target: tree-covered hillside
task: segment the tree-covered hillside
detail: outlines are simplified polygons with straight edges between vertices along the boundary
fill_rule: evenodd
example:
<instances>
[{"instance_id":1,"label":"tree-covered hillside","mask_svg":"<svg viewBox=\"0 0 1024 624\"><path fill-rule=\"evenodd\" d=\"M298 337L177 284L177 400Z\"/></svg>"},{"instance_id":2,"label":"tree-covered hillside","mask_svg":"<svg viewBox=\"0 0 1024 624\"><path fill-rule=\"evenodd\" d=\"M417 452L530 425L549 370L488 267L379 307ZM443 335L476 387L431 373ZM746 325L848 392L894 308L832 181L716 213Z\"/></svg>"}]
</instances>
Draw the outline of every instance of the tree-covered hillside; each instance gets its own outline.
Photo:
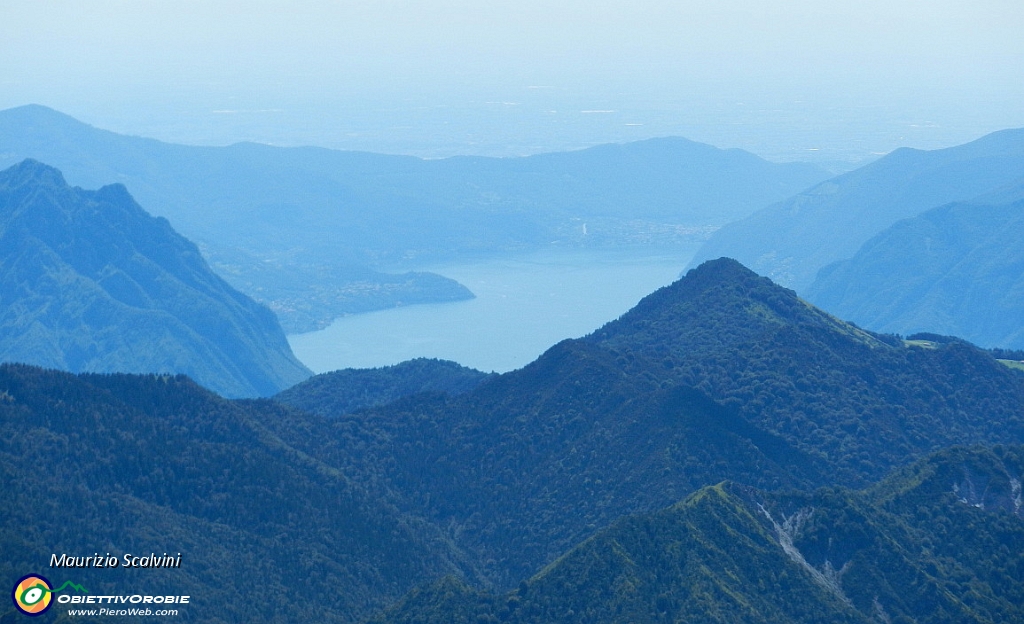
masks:
<instances>
[{"instance_id":1,"label":"tree-covered hillside","mask_svg":"<svg viewBox=\"0 0 1024 624\"><path fill-rule=\"evenodd\" d=\"M462 366L454 362L434 359L418 358L391 366L369 369L345 369L317 375L274 396L275 400L297 408L328 417L349 413L370 407L378 407L402 398L425 392L444 393L454 396L471 390L488 377L486 373Z\"/></svg>"},{"instance_id":2,"label":"tree-covered hillside","mask_svg":"<svg viewBox=\"0 0 1024 624\"><path fill-rule=\"evenodd\" d=\"M730 259L719 259L691 271L684 279L647 297L626 314L585 339L621 355L628 370L699 388L716 400L735 407L750 422L782 435L797 447L828 460L840 481L855 485L876 479L896 465L948 445L1024 440L1024 377L998 363L991 355L961 340L921 349L894 336L872 334L828 314Z\"/></svg>"},{"instance_id":3,"label":"tree-covered hillside","mask_svg":"<svg viewBox=\"0 0 1024 624\"><path fill-rule=\"evenodd\" d=\"M524 369L487 379L466 395L409 397L390 405L330 419L316 435L299 435L288 442L351 475L373 474L414 512L441 526L493 584L507 588L622 515L667 506L701 487L727 479L769 490L834 485L862 486L927 453L952 444L1024 443L1024 375L997 362L991 355L959 341L928 349L909 346L896 338L876 336L831 317L733 261L720 259L694 270L678 282L647 297L630 312L586 338L561 342Z\"/></svg>"},{"instance_id":4,"label":"tree-covered hillside","mask_svg":"<svg viewBox=\"0 0 1024 624\"><path fill-rule=\"evenodd\" d=\"M181 608L184 620L208 622L351 622L393 600L416 584L444 574L460 573L463 567L437 530L399 512L395 505L331 467L292 448L259 423L267 419L299 429L312 418L267 401L229 402L199 387L183 376L73 375L26 366L0 365L0 481L4 503L0 521L0 578L7 584L32 571L85 585L91 595L126 594L191 595L191 603ZM155 570L101 569L50 569L51 553L82 557L97 554L144 554L181 553L181 567Z\"/></svg>"},{"instance_id":5,"label":"tree-covered hillside","mask_svg":"<svg viewBox=\"0 0 1024 624\"><path fill-rule=\"evenodd\" d=\"M729 482L706 487L667 509L620 519L505 594L477 591L451 577L421 588L372 621L378 624L511 622L594 623L653 622L787 624L827 622L933 624L1015 622L1024 618L1024 512L1021 508L1020 482L1024 475L1024 446L993 448L952 448L931 456L863 491L829 488L810 493L768 493Z\"/></svg>"},{"instance_id":6,"label":"tree-covered hillside","mask_svg":"<svg viewBox=\"0 0 1024 624\"><path fill-rule=\"evenodd\" d=\"M0 361L29 363L76 372L184 373L215 391L231 397L271 395L308 377L311 373L294 357L273 312L237 291L212 272L194 244L177 234L165 219L150 217L120 184L91 191L70 187L57 170L30 159L0 173L0 343Z\"/></svg>"},{"instance_id":7,"label":"tree-covered hillside","mask_svg":"<svg viewBox=\"0 0 1024 624\"><path fill-rule=\"evenodd\" d=\"M180 550L189 567L147 577L154 591L176 586L193 593L223 621L354 621L391 604L415 585L423 588L385 617L406 621L517 621L738 621L765 622L861 621L922 617L924 621L1005 621L1018 617L1019 535L1020 444L1024 444L1024 375L960 340L911 341L871 334L830 316L729 259L708 262L585 339L563 341L525 368L502 375L465 374L473 389L417 392L429 376L443 387L468 372L445 363L417 362L388 371L346 371L291 389L287 399L308 412L267 400L224 401L178 376L72 375L23 366L0 367L1 467L9 510L0 529L3 552L18 553L2 572L13 580L57 551ZM106 592L131 580L91 571L82 578ZM948 446L979 443L990 451L950 451L909 469L911 462ZM350 411L352 404L395 391L404 396L386 405ZM326 598L289 608L283 598L305 592ZM883 484L864 489L894 469L903 470Z\"/></svg>"}]
</instances>

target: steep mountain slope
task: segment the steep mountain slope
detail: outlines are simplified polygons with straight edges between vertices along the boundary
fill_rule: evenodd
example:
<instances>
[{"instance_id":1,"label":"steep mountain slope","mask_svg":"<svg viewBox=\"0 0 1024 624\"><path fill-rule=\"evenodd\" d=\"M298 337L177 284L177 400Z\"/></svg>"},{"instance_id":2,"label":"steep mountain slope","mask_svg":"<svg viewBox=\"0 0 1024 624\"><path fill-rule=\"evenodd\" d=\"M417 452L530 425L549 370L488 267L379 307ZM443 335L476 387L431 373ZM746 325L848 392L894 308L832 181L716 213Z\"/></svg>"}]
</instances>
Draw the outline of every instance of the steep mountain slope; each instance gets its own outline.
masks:
<instances>
[{"instance_id":1,"label":"steep mountain slope","mask_svg":"<svg viewBox=\"0 0 1024 624\"><path fill-rule=\"evenodd\" d=\"M125 183L148 210L170 219L183 234L203 246L217 270L236 287L271 304L289 328L310 329L333 314L365 310L369 306L467 297L451 284L410 275L411 286L379 275L367 280L365 268L385 261L403 263L557 245L623 245L699 240L710 227L723 225L829 177L810 165L769 163L741 150L723 150L679 139L665 139L523 158L454 158L434 160L307 148L281 148L247 143L220 148L187 147L104 132L44 107L30 106L0 111L0 167L28 157L55 164L73 184L92 188L115 181ZM317 302L313 321L291 312L296 300Z\"/></svg>"},{"instance_id":2,"label":"steep mountain slope","mask_svg":"<svg viewBox=\"0 0 1024 624\"><path fill-rule=\"evenodd\" d=\"M868 239L900 220L949 202L969 200L977 196L990 193L1024 176L1024 128L993 133L965 145L934 151L900 149L866 166L817 185L786 200L763 209L747 218L724 227L713 235L692 261L693 267L706 260L724 256L736 258L759 273L801 292L813 282L818 271L830 263L852 257Z\"/></svg>"},{"instance_id":3,"label":"steep mountain slope","mask_svg":"<svg viewBox=\"0 0 1024 624\"><path fill-rule=\"evenodd\" d=\"M111 185L94 192L68 186L57 170L34 161L26 161L0 173L0 300L0 361L17 361L78 372L151 372L188 374L200 383L228 396L267 396L306 378L310 373L292 354L274 314L235 290L211 272L195 246L175 232L165 219L153 218L137 205L122 185Z\"/></svg>"},{"instance_id":4,"label":"steep mountain slope","mask_svg":"<svg viewBox=\"0 0 1024 624\"><path fill-rule=\"evenodd\" d=\"M1024 516L1020 504L1020 482L1024 475L1024 447L993 449L951 449L937 454L865 491L829 489L810 494L770 494L731 484L708 486L667 510L623 519L575 548L505 596L475 591L451 578L416 591L373 621L382 623L483 622L734 622L776 624L835 622L1009 622L1024 619L1024 588L1018 577L1024 569Z\"/></svg>"},{"instance_id":5,"label":"steep mountain slope","mask_svg":"<svg viewBox=\"0 0 1024 624\"><path fill-rule=\"evenodd\" d=\"M996 362L992 357L964 343L951 343L936 351L909 347L896 338L869 334L818 309L734 261L721 258L690 271L685 278L648 296L629 312L584 339L637 362L625 369L633 374L648 374L699 388L718 401L735 407L750 423L782 435L796 447L826 457L841 480L854 485L876 478L905 460L951 444L1024 440L1024 423L1018 407L1024 403L1024 379ZM999 408L990 402L996 396Z\"/></svg>"},{"instance_id":6,"label":"steep mountain slope","mask_svg":"<svg viewBox=\"0 0 1024 624\"><path fill-rule=\"evenodd\" d=\"M870 240L851 258L824 268L806 292L813 303L872 330L907 334L923 331L959 336L983 346L1024 349L1024 247L1024 201L996 206L973 203L951 204L928 211L916 217L898 222Z\"/></svg>"},{"instance_id":7,"label":"steep mountain slope","mask_svg":"<svg viewBox=\"0 0 1024 624\"><path fill-rule=\"evenodd\" d=\"M274 400L296 408L327 416L345 414L370 407L378 407L405 397L428 392L456 395L470 391L490 375L486 373L465 367L454 362L434 359L419 358L391 366L371 369L345 369L317 375L274 396Z\"/></svg>"},{"instance_id":8,"label":"steep mountain slope","mask_svg":"<svg viewBox=\"0 0 1024 624\"><path fill-rule=\"evenodd\" d=\"M307 417L266 401L229 403L180 376L76 375L5 363L0 366L0 487L4 502L0 523L0 578L9 585L28 571L47 572L53 581L69 579L85 586L91 595L130 594L191 595L190 605L181 605L182 617L193 622L352 622L428 579L461 571L456 557L434 529L403 515L380 496L352 483L341 474L289 447L259 424L264 419L301 427ZM51 553L82 557L98 553L120 558L123 554L181 553L180 568L150 569L103 568L49 569ZM0 614L13 610L9 601Z\"/></svg>"},{"instance_id":9,"label":"steep mountain slope","mask_svg":"<svg viewBox=\"0 0 1024 624\"><path fill-rule=\"evenodd\" d=\"M488 377L467 393L416 393L385 406L344 414L349 389L331 393L330 382L351 383L352 375L329 376L292 394L321 413L305 413L268 400L224 401L178 376L72 375L22 366L0 366L0 482L10 509L0 520L0 548L17 554L1 571L12 580L56 550L177 551L190 555L191 566L155 576L140 590L180 588L200 597L211 621L351 621L387 604L414 586L453 576L413 595L385 617L406 621L641 621L860 622L921 616L921 621L1012 621L1021 617L1020 481L1024 470L1024 448L994 447L991 452L956 450L909 469L912 460L951 443L1024 444L1024 376L967 343L952 341L927 350L868 333L828 315L729 259L705 263L589 337L561 342L523 370ZM106 591L126 586L132 579L91 571L84 579ZM896 477L861 493L835 486L865 486L895 466L905 468Z\"/></svg>"},{"instance_id":10,"label":"steep mountain slope","mask_svg":"<svg viewBox=\"0 0 1024 624\"><path fill-rule=\"evenodd\" d=\"M896 339L890 343L833 318L729 259L706 263L676 283L645 298L635 309L585 339L561 342L526 368L489 379L461 397L413 396L389 406L331 419L317 434L287 438L289 443L361 480L370 471L415 513L447 529L453 542L480 564L480 573L499 587L508 587L622 515L667 506L703 486L727 479L767 489L838 484L861 486L926 453L954 443L1024 443L1024 377L966 343L952 343L933 350L908 347Z\"/></svg>"}]
</instances>

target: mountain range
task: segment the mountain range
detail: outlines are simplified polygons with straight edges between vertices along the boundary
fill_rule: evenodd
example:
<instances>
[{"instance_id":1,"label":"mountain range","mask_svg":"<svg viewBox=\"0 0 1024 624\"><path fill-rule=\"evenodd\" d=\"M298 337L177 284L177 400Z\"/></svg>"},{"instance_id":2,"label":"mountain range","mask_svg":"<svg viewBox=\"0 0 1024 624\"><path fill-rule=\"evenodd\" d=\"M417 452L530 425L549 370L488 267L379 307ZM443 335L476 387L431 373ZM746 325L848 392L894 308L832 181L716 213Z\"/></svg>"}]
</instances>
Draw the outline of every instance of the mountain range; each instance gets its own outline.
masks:
<instances>
[{"instance_id":1,"label":"mountain range","mask_svg":"<svg viewBox=\"0 0 1024 624\"><path fill-rule=\"evenodd\" d=\"M813 166L770 164L752 155L671 138L520 158L419 158L260 145L191 148L101 131L41 106L0 110L0 185L0 527L0 578L11 582L32 570L89 587L88 593L188 594L194 597L183 618L213 622L449 623L514 622L988 623L1024 621L1024 350L1024 256L1024 130L1000 131L963 146L928 152L904 149L831 180ZM345 370L314 376L293 357L275 311L292 332L319 328L341 313L474 296L455 281L425 272L387 274L378 269L536 249L676 244L712 235L687 273L586 337L559 342L526 367L498 376L427 358L372 370ZM180 552L182 567L147 571L47 568L52 553L79 555ZM11 606L0 610L2 624L20 618ZM43 621L69 620L56 608Z\"/></svg>"},{"instance_id":2,"label":"mountain range","mask_svg":"<svg viewBox=\"0 0 1024 624\"><path fill-rule=\"evenodd\" d=\"M875 331L907 333L926 331L955 334L989 347L1018 348L1014 289L1006 274L1015 268L985 260L986 251L968 251L983 242L964 241L913 257L914 272L896 262L894 248L925 249L933 240L957 240L961 228L981 235L994 211L958 211L958 219L936 219L886 234L888 245L871 240L898 222L951 203L1006 207L1021 199L1024 176L1024 130L1004 130L956 147L931 151L900 149L857 170L832 178L810 166L770 164L740 150L721 150L675 137L521 158L450 158L438 160L317 149L241 144L225 147L188 147L102 131L39 105L0 111L0 167L30 156L58 166L73 183L89 187L124 182L151 212L164 216L199 245L215 271L237 288L273 309L288 334L317 330L342 315L402 305L469 299L474 294L457 282L430 272L385 273L371 267L411 266L547 247L662 245L711 237L690 265L727 255L799 292L831 312ZM852 262L831 282L818 272L834 262ZM965 258L954 270L948 258ZM970 282L972 297L958 285Z\"/></svg>"},{"instance_id":3,"label":"mountain range","mask_svg":"<svg viewBox=\"0 0 1024 624\"><path fill-rule=\"evenodd\" d=\"M734 257L754 270L802 293L812 284L821 269L827 265L853 257L865 242L900 220L914 217L927 210L953 202L1009 203L1024 176L1024 128L995 132L964 145L930 151L901 148L861 168L821 183L718 230L698 252L690 266L722 256Z\"/></svg>"},{"instance_id":4,"label":"mountain range","mask_svg":"<svg viewBox=\"0 0 1024 624\"><path fill-rule=\"evenodd\" d=\"M589 336L560 343L522 370L483 378L441 363L317 377L283 395L294 407L270 400L226 401L179 377L57 373L23 365L0 366L0 464L9 508L0 530L3 579L47 561L52 548L68 552L176 549L188 565L135 582L140 589L193 591L204 621L359 621L392 604L382 621L740 621L761 622L864 621L1007 621L1019 616L1022 531L1019 502L1024 436L1024 374L962 340L928 344L867 332L829 315L730 259L707 262ZM130 580L90 570L82 578L105 591ZM371 395L399 397L386 405L352 404ZM416 377L435 369L441 385L426 388ZM470 381L448 392L444 378ZM368 378L364 395L353 386Z\"/></svg>"},{"instance_id":5,"label":"mountain range","mask_svg":"<svg viewBox=\"0 0 1024 624\"><path fill-rule=\"evenodd\" d=\"M1024 586L1018 581L1024 568L1024 512L1021 508L1020 480L1024 475L1024 446L995 448L954 448L940 451L864 490L830 488L808 493L769 493L728 482L704 487L676 504L659 511L622 518L506 593L483 592L451 576L417 590L372 621L378 624L501 622L671 622L787 624L909 622L987 623L1020 621L1024 616Z\"/></svg>"},{"instance_id":6,"label":"mountain range","mask_svg":"<svg viewBox=\"0 0 1024 624\"><path fill-rule=\"evenodd\" d=\"M911 460L948 445L1024 442L1024 377L967 343L949 343L930 350L866 332L818 310L730 259L707 262L674 284L649 295L631 311L585 338L560 342L527 367L486 380L470 392L454 397L428 395L329 420L322 436L292 438L283 430L278 435L308 454L347 471L380 473L394 495L433 523L449 528L451 540L483 565L473 571L498 587L509 587L622 515L670 505L702 486L729 479L760 488L810 488L828 484L862 487Z\"/></svg>"},{"instance_id":7,"label":"mountain range","mask_svg":"<svg viewBox=\"0 0 1024 624\"><path fill-rule=\"evenodd\" d=\"M274 313L232 288L210 270L196 246L176 233L165 219L151 217L137 204L122 185L109 185L93 192L69 186L58 170L29 159L0 173L0 316L0 361L28 363L75 372L183 373L228 397L271 395L306 378L311 374L293 355Z\"/></svg>"},{"instance_id":8,"label":"mountain range","mask_svg":"<svg viewBox=\"0 0 1024 624\"><path fill-rule=\"evenodd\" d=\"M807 299L834 313L876 331L905 334L928 332L958 336L978 344L1009 349L1024 349L1024 252L1020 243L1024 238L1024 199L1010 203L994 205L976 202L948 204L894 224L864 244L852 258L824 267L807 290Z\"/></svg>"},{"instance_id":9,"label":"mountain range","mask_svg":"<svg viewBox=\"0 0 1024 624\"><path fill-rule=\"evenodd\" d=\"M5 510L0 519L0 578L14 580L30 571L42 572L56 582L75 581L93 594L191 595L184 617L205 622L350 622L406 592L411 585L434 576L461 572L462 568L438 531L397 510L394 504L329 466L294 450L266 429L263 422L280 419L296 430L317 429L319 420L269 402L231 402L214 395L183 376L75 375L22 365L1 364L0 369L0 471ZM140 570L120 568L49 569L52 552L72 556L142 554L181 553L181 567Z\"/></svg>"},{"instance_id":10,"label":"mountain range","mask_svg":"<svg viewBox=\"0 0 1024 624\"><path fill-rule=\"evenodd\" d=\"M342 314L408 303L465 299L472 294L450 280L424 274L384 275L370 268L397 264L410 265L548 247L649 245L701 240L707 232L829 177L824 171L807 164L772 164L742 150L722 150L676 137L520 158L459 157L435 160L310 148L282 148L248 143L222 147L191 147L120 135L94 128L43 106L25 106L0 112L0 167L31 157L60 168L73 184L93 188L114 182L124 184L153 214L168 218L181 233L201 246L216 270L233 285L276 310L288 332L316 330Z\"/></svg>"}]
</instances>

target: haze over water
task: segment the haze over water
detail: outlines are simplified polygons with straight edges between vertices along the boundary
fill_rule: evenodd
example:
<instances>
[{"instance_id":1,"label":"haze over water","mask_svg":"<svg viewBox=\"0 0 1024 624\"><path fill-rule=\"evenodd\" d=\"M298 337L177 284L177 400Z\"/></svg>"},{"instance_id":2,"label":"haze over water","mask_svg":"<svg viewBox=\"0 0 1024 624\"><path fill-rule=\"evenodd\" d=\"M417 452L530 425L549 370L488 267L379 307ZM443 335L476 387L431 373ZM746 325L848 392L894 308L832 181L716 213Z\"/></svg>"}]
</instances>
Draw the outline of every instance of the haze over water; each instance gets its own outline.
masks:
<instances>
[{"instance_id":1,"label":"haze over water","mask_svg":"<svg viewBox=\"0 0 1024 624\"><path fill-rule=\"evenodd\" d=\"M470 288L478 298L463 302L412 306L342 317L322 331L288 337L295 355L316 373L345 368L368 368L390 365L419 356L452 360L479 370L503 372L524 366L561 340L583 336L622 314L651 292L674 281L696 250L697 244L672 250L652 251L563 251L538 253L514 258L435 267L431 270L455 279Z\"/></svg>"},{"instance_id":2,"label":"haze over water","mask_svg":"<svg viewBox=\"0 0 1024 624\"><path fill-rule=\"evenodd\" d=\"M0 8L0 109L40 103L107 130L188 144L223 145L245 140L286 146L309 145L436 158L462 154L515 156L674 135L724 148L742 148L774 161L811 161L837 173L903 146L932 149L964 143L990 132L1024 124L1024 4L1017 0L864 0L851 4L811 0L684 2L664 0L494 0L383 0L376 2L237 0L107 0L38 2L13 0ZM476 302L368 314L357 333L375 339L348 349L341 327L353 327L352 317L335 325L337 358L311 348L312 338L294 337L297 353L315 369L385 364L416 355L446 357L490 371L520 366L559 339L591 331L679 272L686 258L607 281L618 270L592 258L590 270L566 260L548 264L517 260L506 266L435 267L479 293ZM468 353L439 346L469 339L449 332L477 323L475 340L518 348L515 356L487 359L497 346ZM522 319L509 323L511 309L497 305L519 295L491 289L503 276L520 286ZM562 310L529 307L573 292L558 280L581 286L564 304L581 311L564 324ZM445 337L432 352L410 348L431 333ZM592 296L602 283L611 303L605 308ZM405 339L395 333L399 321L410 324ZM475 323L472 313L489 309L486 321ZM529 328L500 338L500 329Z\"/></svg>"}]
</instances>

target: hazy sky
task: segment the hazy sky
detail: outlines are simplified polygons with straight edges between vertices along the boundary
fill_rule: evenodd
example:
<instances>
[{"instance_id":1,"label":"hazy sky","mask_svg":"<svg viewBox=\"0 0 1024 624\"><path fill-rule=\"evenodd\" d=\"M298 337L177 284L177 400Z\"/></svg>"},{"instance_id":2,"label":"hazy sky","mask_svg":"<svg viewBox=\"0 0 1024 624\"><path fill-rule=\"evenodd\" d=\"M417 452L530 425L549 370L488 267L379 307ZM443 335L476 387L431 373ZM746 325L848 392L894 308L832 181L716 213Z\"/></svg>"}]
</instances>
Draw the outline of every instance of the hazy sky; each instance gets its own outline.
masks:
<instances>
[{"instance_id":1,"label":"hazy sky","mask_svg":"<svg viewBox=\"0 0 1024 624\"><path fill-rule=\"evenodd\" d=\"M728 147L744 147L775 158L798 157L802 151L830 150L836 158L891 149L900 142L930 147L967 140L988 131L1024 123L1024 4L1018 0L856 0L577 1L378 0L374 2L186 0L0 0L0 109L28 103L46 104L104 128L196 143L223 143L246 139L288 144L303 143L439 155L453 152L517 153L676 133Z\"/></svg>"}]
</instances>

